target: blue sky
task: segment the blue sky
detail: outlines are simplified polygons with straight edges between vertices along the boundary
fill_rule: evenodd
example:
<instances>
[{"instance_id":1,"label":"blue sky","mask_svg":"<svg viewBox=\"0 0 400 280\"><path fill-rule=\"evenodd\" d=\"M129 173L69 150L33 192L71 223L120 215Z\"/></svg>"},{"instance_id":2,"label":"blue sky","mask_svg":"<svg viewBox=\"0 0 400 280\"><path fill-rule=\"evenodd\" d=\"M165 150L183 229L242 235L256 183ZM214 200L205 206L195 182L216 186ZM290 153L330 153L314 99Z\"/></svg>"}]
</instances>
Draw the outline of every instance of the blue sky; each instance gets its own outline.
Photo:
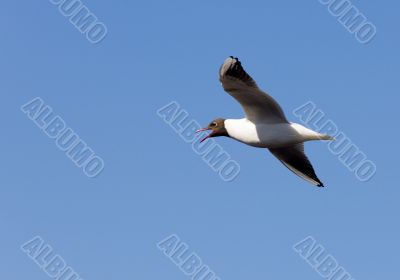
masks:
<instances>
[{"instance_id":1,"label":"blue sky","mask_svg":"<svg viewBox=\"0 0 400 280\"><path fill-rule=\"evenodd\" d=\"M400 230L397 220L399 211L397 128L399 69L398 1L352 2L377 28L377 36L368 44L360 44L328 11L319 1L163 1L101 1L85 0L84 4L108 27L107 37L98 44L92 44L48 1L5 1L0 12L1 46L1 79L3 134L0 141L2 147L0 211L1 235L0 276L5 279L49 279L45 272L20 249L20 245L38 235L84 279L189 279L155 245L170 234L176 234L222 279L322 279L291 247L311 235L356 279L397 279L400 275L397 268ZM238 118L243 116L240 106L222 90L217 78L218 67L228 55L237 56L259 85L279 101L291 121L300 122L291 111L309 101L314 102L377 166L377 173L369 182L361 182L327 148L325 143L306 143L306 149L319 177L328 187L319 190L292 174L265 150L248 147L227 138L219 138L215 141L240 164L241 172L233 182L224 182L155 112L174 100L190 114L190 118L204 125L216 117ZM95 178L88 178L19 107L36 97L42 98L106 163L103 172Z\"/></svg>"}]
</instances>

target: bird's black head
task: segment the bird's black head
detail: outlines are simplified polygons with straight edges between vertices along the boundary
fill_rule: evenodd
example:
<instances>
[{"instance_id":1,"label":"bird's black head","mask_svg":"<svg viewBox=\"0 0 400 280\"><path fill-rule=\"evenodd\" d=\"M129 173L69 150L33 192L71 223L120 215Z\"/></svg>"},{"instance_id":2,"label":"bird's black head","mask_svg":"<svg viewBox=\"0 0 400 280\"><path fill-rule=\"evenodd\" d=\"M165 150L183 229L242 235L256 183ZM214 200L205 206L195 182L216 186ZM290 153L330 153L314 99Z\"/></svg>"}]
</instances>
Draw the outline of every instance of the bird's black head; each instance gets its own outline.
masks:
<instances>
[{"instance_id":1,"label":"bird's black head","mask_svg":"<svg viewBox=\"0 0 400 280\"><path fill-rule=\"evenodd\" d=\"M199 142L201 142L205 141L207 139L212 137L225 136L229 136L225 127L225 119L219 118L218 118L214 120L205 128L200 129L196 132L207 131L205 130L210 130L213 131Z\"/></svg>"}]
</instances>

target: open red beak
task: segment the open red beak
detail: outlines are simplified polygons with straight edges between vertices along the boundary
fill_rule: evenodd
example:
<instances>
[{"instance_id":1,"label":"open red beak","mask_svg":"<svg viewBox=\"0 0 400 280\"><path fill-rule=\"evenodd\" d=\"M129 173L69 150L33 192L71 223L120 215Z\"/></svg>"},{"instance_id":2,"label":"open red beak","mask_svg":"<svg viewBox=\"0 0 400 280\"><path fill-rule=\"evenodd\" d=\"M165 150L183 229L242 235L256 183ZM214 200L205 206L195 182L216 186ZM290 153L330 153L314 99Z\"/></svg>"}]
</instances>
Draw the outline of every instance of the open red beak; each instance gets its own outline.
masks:
<instances>
[{"instance_id":1,"label":"open red beak","mask_svg":"<svg viewBox=\"0 0 400 280\"><path fill-rule=\"evenodd\" d=\"M208 128L202 128L196 131L196 133L198 133L204 131L211 130ZM207 139L211 137L210 136L213 134L211 133L205 137L201 140L200 139L200 143L201 143Z\"/></svg>"}]
</instances>

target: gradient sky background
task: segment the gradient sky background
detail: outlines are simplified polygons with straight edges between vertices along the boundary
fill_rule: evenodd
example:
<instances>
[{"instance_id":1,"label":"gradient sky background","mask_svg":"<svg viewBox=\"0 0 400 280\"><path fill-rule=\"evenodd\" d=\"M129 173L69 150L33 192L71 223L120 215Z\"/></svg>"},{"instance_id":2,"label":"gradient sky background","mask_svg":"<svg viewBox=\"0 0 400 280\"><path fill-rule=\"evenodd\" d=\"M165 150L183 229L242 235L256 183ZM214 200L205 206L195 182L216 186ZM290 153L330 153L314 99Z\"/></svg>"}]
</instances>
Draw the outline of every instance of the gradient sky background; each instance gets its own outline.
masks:
<instances>
[{"instance_id":1,"label":"gradient sky background","mask_svg":"<svg viewBox=\"0 0 400 280\"><path fill-rule=\"evenodd\" d=\"M2 148L0 210L1 235L0 274L1 279L50 279L18 246L39 234L84 279L190 279L156 248L156 243L172 233L179 235L221 279L322 279L292 249L292 245L309 235L314 236L356 280L399 279L399 179L398 157L399 51L399 1L352 2L377 26L378 34L370 44L362 45L338 23L318 1L144 1L103 1L85 0L85 4L108 28L108 34L103 42L93 46L49 1L4 1L0 13L1 44L0 49L3 136L0 140ZM361 182L329 151L324 143L306 143L306 150L319 176L327 187L319 190L292 174L265 150L251 148L227 138L216 139L241 167L241 173L234 182L223 182L156 113L157 109L172 101L178 101L198 123L206 125L215 117L242 117L241 108L231 97L224 93L217 78L218 67L228 55L238 56L246 69L262 87L278 100L290 120L298 121L291 111L310 100L316 103L378 166L377 174L370 182ZM39 95L106 162L104 172L95 179L87 178L21 110L19 106Z\"/></svg>"}]
</instances>

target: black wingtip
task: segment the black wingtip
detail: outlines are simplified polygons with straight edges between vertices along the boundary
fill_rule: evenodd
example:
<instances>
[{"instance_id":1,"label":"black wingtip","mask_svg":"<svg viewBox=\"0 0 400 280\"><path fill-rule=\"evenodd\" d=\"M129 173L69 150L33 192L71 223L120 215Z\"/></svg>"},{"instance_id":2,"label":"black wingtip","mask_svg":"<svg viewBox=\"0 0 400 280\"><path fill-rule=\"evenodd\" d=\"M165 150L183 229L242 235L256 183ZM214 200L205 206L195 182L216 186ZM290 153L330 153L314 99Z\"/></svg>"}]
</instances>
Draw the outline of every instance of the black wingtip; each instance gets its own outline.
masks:
<instances>
[{"instance_id":1,"label":"black wingtip","mask_svg":"<svg viewBox=\"0 0 400 280\"><path fill-rule=\"evenodd\" d=\"M226 66L224 74L228 76L231 76L240 80L248 84L248 85L255 86L255 82L253 80L247 73L243 68L242 64L241 63L237 57L231 56L229 57L234 61L230 61L225 64Z\"/></svg>"},{"instance_id":2,"label":"black wingtip","mask_svg":"<svg viewBox=\"0 0 400 280\"><path fill-rule=\"evenodd\" d=\"M238 57L230 56L228 56L232 59L236 61L235 62L240 64L241 63Z\"/></svg>"}]
</instances>

